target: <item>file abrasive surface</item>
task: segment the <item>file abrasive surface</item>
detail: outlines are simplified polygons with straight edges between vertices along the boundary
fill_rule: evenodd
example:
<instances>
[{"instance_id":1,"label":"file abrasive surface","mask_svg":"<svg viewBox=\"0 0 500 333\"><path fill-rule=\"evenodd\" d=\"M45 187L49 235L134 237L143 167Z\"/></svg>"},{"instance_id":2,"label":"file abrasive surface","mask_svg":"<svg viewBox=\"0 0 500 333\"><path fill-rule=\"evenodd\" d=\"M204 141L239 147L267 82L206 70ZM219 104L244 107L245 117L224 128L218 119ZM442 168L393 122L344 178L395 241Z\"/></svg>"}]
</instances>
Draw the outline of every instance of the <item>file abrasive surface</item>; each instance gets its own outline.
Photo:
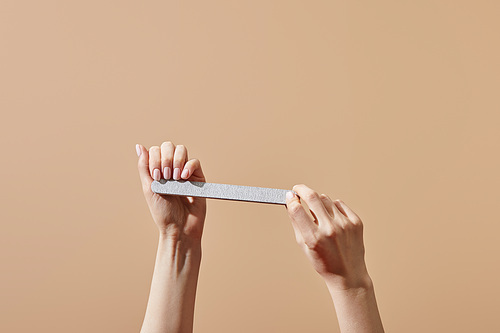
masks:
<instances>
[{"instance_id":1,"label":"file abrasive surface","mask_svg":"<svg viewBox=\"0 0 500 333\"><path fill-rule=\"evenodd\" d=\"M286 205L286 193L288 190L269 188L245 186L225 184L198 182L182 180L168 180L162 179L151 183L151 188L154 193L169 195L177 195L209 198L218 199L242 201Z\"/></svg>"}]
</instances>

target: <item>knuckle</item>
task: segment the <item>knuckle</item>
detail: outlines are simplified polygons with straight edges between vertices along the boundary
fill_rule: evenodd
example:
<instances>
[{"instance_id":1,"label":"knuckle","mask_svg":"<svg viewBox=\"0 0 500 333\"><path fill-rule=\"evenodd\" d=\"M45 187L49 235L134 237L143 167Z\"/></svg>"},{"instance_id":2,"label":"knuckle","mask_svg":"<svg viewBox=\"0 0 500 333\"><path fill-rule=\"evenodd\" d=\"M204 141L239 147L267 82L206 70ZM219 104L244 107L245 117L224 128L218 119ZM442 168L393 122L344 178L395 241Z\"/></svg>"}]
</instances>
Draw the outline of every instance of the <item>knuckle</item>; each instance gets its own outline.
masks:
<instances>
[{"instance_id":1,"label":"knuckle","mask_svg":"<svg viewBox=\"0 0 500 333\"><path fill-rule=\"evenodd\" d=\"M171 162L172 158L172 155L167 153L165 153L161 155L162 162Z\"/></svg>"},{"instance_id":2,"label":"knuckle","mask_svg":"<svg viewBox=\"0 0 500 333\"><path fill-rule=\"evenodd\" d=\"M342 215L337 213L334 217L333 216L332 222L334 226L341 226L346 223Z\"/></svg>"},{"instance_id":3,"label":"knuckle","mask_svg":"<svg viewBox=\"0 0 500 333\"><path fill-rule=\"evenodd\" d=\"M354 224L362 224L362 222L360 218L356 215L352 218L353 225Z\"/></svg>"},{"instance_id":4,"label":"knuckle","mask_svg":"<svg viewBox=\"0 0 500 333\"><path fill-rule=\"evenodd\" d=\"M293 202L288 205L288 210L290 214L290 215L294 216L298 214L302 208L302 207L299 203L295 202Z\"/></svg>"},{"instance_id":5,"label":"knuckle","mask_svg":"<svg viewBox=\"0 0 500 333\"><path fill-rule=\"evenodd\" d=\"M348 231L353 231L354 229L354 225L349 221L345 221L343 225L342 224L342 229L345 231L350 232Z\"/></svg>"},{"instance_id":6,"label":"knuckle","mask_svg":"<svg viewBox=\"0 0 500 333\"><path fill-rule=\"evenodd\" d=\"M161 146L164 147L169 148L174 146L174 144L170 141L167 141L163 142Z\"/></svg>"},{"instance_id":7,"label":"knuckle","mask_svg":"<svg viewBox=\"0 0 500 333\"><path fill-rule=\"evenodd\" d=\"M310 190L304 194L304 199L307 200L311 201L319 199L319 195L314 191Z\"/></svg>"},{"instance_id":8,"label":"knuckle","mask_svg":"<svg viewBox=\"0 0 500 333\"><path fill-rule=\"evenodd\" d=\"M333 202L329 196L325 194L321 194L320 196L322 200L329 203L330 205Z\"/></svg>"},{"instance_id":9,"label":"knuckle","mask_svg":"<svg viewBox=\"0 0 500 333\"><path fill-rule=\"evenodd\" d=\"M313 233L306 238L304 239L304 243L309 249L314 250L318 250L320 247L321 243L321 239L317 235Z\"/></svg>"},{"instance_id":10,"label":"knuckle","mask_svg":"<svg viewBox=\"0 0 500 333\"><path fill-rule=\"evenodd\" d=\"M292 190L294 190L294 191L304 187L306 185L302 184L297 184L293 186Z\"/></svg>"},{"instance_id":11,"label":"knuckle","mask_svg":"<svg viewBox=\"0 0 500 333\"><path fill-rule=\"evenodd\" d=\"M337 234L337 233L336 229L332 226L329 226L328 228L327 226L323 232L323 235L327 238L335 238Z\"/></svg>"},{"instance_id":12,"label":"knuckle","mask_svg":"<svg viewBox=\"0 0 500 333\"><path fill-rule=\"evenodd\" d=\"M355 217L352 221L353 226L354 226L358 229L363 229L363 222L357 217Z\"/></svg>"},{"instance_id":13,"label":"knuckle","mask_svg":"<svg viewBox=\"0 0 500 333\"><path fill-rule=\"evenodd\" d=\"M302 245L304 242L302 237L299 233L295 233L295 239L297 243L297 244Z\"/></svg>"}]
</instances>

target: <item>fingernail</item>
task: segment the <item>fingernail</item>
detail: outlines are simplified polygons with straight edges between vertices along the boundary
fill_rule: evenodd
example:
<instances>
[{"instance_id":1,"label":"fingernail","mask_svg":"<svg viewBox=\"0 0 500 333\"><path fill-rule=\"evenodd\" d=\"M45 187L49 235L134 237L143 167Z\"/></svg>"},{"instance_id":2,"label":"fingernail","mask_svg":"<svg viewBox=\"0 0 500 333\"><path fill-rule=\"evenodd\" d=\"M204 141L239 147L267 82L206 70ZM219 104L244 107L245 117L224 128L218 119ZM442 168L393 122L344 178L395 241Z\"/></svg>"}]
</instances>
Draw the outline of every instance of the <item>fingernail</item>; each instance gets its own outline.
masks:
<instances>
[{"instance_id":1,"label":"fingernail","mask_svg":"<svg viewBox=\"0 0 500 333\"><path fill-rule=\"evenodd\" d=\"M166 179L170 179L171 177L171 171L170 167L165 167L164 170L164 178Z\"/></svg>"},{"instance_id":2,"label":"fingernail","mask_svg":"<svg viewBox=\"0 0 500 333\"><path fill-rule=\"evenodd\" d=\"M174 180L178 180L180 177L180 168L175 168L173 174L173 176Z\"/></svg>"},{"instance_id":3,"label":"fingernail","mask_svg":"<svg viewBox=\"0 0 500 333\"><path fill-rule=\"evenodd\" d=\"M294 195L291 191L288 191L286 194L286 199L289 200L293 199Z\"/></svg>"},{"instance_id":4,"label":"fingernail","mask_svg":"<svg viewBox=\"0 0 500 333\"><path fill-rule=\"evenodd\" d=\"M153 175L153 179L156 180L160 180L161 176L160 175L160 170L156 168L155 170L154 168Z\"/></svg>"},{"instance_id":5,"label":"fingernail","mask_svg":"<svg viewBox=\"0 0 500 333\"><path fill-rule=\"evenodd\" d=\"M136 144L136 151L139 158L141 154L141 150L139 144Z\"/></svg>"},{"instance_id":6,"label":"fingernail","mask_svg":"<svg viewBox=\"0 0 500 333\"><path fill-rule=\"evenodd\" d=\"M187 179L189 174L189 170L188 169L184 169L181 176L182 178Z\"/></svg>"}]
</instances>

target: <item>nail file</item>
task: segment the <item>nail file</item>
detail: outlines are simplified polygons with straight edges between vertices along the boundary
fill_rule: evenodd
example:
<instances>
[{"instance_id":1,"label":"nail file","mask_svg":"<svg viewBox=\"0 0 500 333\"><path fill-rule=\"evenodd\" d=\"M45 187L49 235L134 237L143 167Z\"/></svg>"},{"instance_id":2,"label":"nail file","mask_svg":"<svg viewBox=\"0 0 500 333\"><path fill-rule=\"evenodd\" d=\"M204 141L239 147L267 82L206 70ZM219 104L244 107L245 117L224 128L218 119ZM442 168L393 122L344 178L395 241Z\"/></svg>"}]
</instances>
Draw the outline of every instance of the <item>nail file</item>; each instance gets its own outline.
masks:
<instances>
[{"instance_id":1,"label":"nail file","mask_svg":"<svg viewBox=\"0 0 500 333\"><path fill-rule=\"evenodd\" d=\"M198 182L182 180L170 180L160 179L162 180L152 182L151 187L152 191L157 194L174 195L201 197L217 199L231 200L273 204L286 204L286 193L288 190L269 188L256 187L214 183Z\"/></svg>"}]
</instances>

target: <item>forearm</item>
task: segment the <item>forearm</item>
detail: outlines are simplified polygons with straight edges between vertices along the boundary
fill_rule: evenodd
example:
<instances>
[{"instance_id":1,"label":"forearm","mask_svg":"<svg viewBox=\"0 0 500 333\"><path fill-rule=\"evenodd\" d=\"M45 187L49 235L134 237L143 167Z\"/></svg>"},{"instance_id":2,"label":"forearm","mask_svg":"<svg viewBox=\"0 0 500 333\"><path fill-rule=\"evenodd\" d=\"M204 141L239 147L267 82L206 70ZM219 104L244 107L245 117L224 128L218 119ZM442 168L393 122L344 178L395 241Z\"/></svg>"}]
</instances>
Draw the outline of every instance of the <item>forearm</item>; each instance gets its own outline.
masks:
<instances>
[{"instance_id":1,"label":"forearm","mask_svg":"<svg viewBox=\"0 0 500 333\"><path fill-rule=\"evenodd\" d=\"M327 286L330 292L335 307L340 328L342 333L383 333L384 331L376 301L374 289L371 279L368 276L365 283L361 286L354 288L343 289L331 283L327 282Z\"/></svg>"},{"instance_id":2,"label":"forearm","mask_svg":"<svg viewBox=\"0 0 500 333\"><path fill-rule=\"evenodd\" d=\"M201 242L188 239L179 239L162 234L160 236L154 271L147 308L142 328L140 333L192 333L196 290L201 259Z\"/></svg>"}]
</instances>

